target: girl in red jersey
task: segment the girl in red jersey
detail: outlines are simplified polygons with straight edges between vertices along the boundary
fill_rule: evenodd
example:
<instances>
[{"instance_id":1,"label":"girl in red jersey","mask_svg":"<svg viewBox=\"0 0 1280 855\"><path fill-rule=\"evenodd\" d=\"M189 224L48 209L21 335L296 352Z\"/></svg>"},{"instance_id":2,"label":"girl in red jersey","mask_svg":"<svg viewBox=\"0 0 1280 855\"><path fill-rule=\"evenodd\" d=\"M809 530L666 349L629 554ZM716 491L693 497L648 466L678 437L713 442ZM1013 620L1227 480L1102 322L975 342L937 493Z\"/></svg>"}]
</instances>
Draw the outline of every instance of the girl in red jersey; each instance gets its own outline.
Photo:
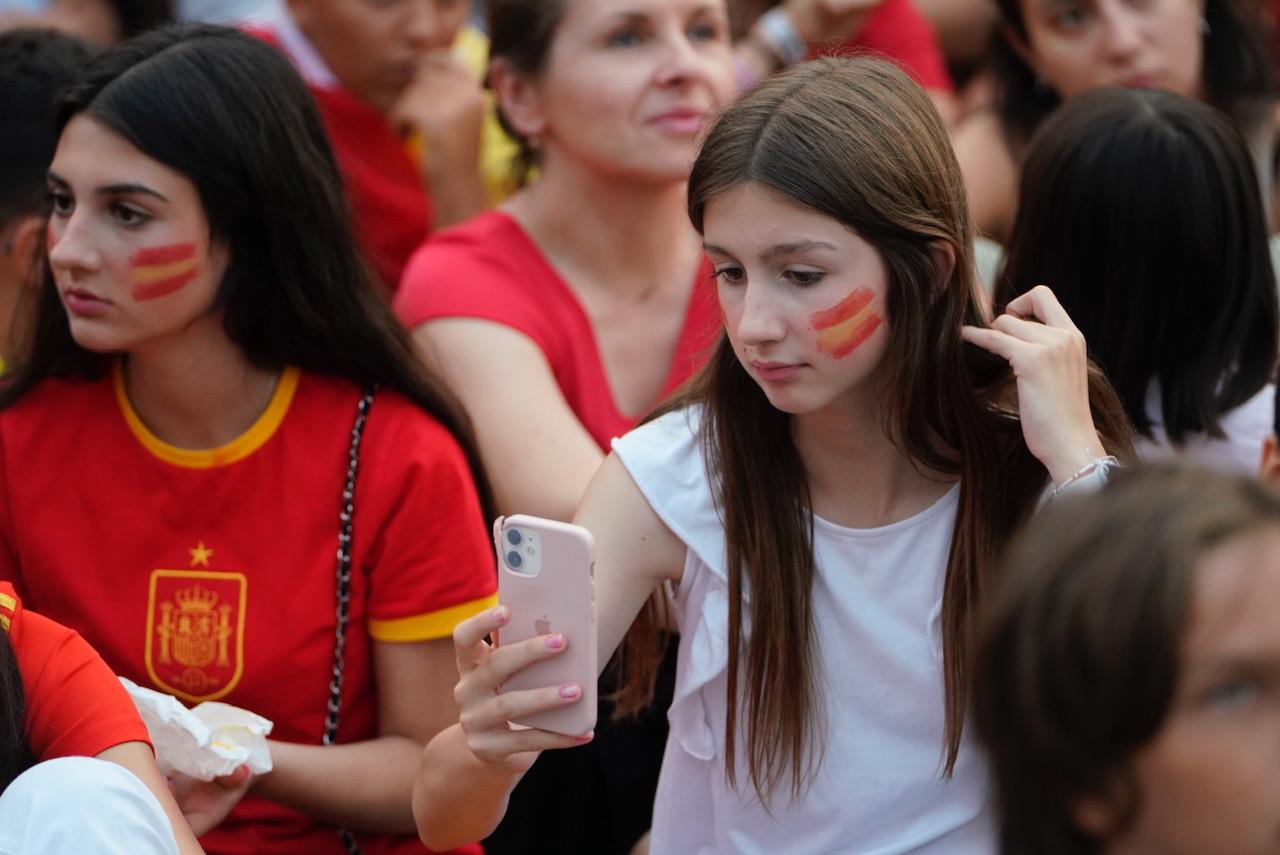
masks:
<instances>
[{"instance_id":1,"label":"girl in red jersey","mask_svg":"<svg viewBox=\"0 0 1280 855\"><path fill-rule=\"evenodd\" d=\"M408 801L423 742L457 716L450 692L456 671L448 635L455 621L490 603L495 586L485 527L489 496L465 419L420 364L361 260L348 224L337 168L306 86L278 52L250 36L217 27L190 27L143 35L95 60L61 105L59 142L49 175L48 262L23 350L0 400L0 570L32 606L83 633L117 672L192 703L219 699L273 719L272 771L256 779L178 789L210 852L418 853Z\"/></svg>"}]
</instances>

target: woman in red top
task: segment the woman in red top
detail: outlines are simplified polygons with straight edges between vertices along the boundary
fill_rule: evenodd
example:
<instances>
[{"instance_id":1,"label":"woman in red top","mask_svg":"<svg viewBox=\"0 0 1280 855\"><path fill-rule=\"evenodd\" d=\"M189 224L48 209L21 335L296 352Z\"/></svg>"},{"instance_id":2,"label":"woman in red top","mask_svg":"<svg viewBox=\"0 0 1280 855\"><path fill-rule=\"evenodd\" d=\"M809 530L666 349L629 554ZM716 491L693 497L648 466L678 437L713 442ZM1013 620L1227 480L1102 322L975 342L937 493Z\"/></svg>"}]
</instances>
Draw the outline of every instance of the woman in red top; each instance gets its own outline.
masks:
<instances>
[{"instance_id":1,"label":"woman in red top","mask_svg":"<svg viewBox=\"0 0 1280 855\"><path fill-rule=\"evenodd\" d=\"M11 584L0 583L0 793L0 852L39 850L46 853L54 843L63 851L90 851L91 845L73 835L110 829L94 852L107 852L111 845L126 846L130 852L170 852L173 839L182 855L202 852L169 791L152 755L147 731L115 674L77 633L38 614L25 611ZM72 766L76 774L68 778L63 765L49 766L49 774L26 774L35 765L70 758L106 760L130 772L137 780L108 773L109 767L83 762ZM85 798L76 811L68 807L78 794ZM43 797L52 787L54 798Z\"/></svg>"},{"instance_id":2,"label":"woman in red top","mask_svg":"<svg viewBox=\"0 0 1280 855\"><path fill-rule=\"evenodd\" d=\"M455 622L492 602L495 582L485 523L490 503L465 419L421 364L362 261L348 223L338 169L306 85L279 52L251 36L216 27L184 27L142 35L94 60L60 106L58 146L49 173L48 255L29 339L0 398L0 578L12 580L27 603L83 634L119 674L192 703L218 699L271 718L273 770L247 784L182 790L183 808L203 811L207 827L231 811L201 842L214 853L350 853L349 828L363 853L419 853L409 802L422 744L457 715L451 692L456 672L449 637Z\"/></svg>"}]
</instances>

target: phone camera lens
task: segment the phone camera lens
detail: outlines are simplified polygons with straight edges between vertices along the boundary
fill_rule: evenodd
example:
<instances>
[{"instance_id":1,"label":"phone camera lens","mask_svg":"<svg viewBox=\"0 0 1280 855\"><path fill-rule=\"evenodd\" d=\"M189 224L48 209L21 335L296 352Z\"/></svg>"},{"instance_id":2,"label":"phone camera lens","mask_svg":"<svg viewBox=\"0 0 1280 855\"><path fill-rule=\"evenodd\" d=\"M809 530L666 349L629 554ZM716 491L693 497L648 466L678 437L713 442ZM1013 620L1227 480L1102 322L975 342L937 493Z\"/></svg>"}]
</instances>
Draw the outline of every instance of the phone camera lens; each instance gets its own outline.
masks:
<instances>
[{"instance_id":1,"label":"phone camera lens","mask_svg":"<svg viewBox=\"0 0 1280 855\"><path fill-rule=\"evenodd\" d=\"M522 537L519 531L515 529L509 529L506 536L509 543L514 546L520 544L522 540Z\"/></svg>"},{"instance_id":2,"label":"phone camera lens","mask_svg":"<svg viewBox=\"0 0 1280 855\"><path fill-rule=\"evenodd\" d=\"M516 551L513 550L508 552L506 556L508 565L514 569L518 569L522 566L523 560L522 556Z\"/></svg>"}]
</instances>

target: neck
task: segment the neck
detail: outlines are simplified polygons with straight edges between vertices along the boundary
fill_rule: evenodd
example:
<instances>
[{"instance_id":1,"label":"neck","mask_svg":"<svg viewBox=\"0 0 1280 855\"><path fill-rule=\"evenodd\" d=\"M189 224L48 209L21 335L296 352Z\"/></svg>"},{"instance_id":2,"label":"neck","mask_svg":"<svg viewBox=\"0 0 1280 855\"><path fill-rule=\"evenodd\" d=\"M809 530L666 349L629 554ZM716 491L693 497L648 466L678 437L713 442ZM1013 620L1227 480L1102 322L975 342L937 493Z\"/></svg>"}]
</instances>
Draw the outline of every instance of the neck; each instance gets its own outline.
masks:
<instances>
[{"instance_id":1,"label":"neck","mask_svg":"<svg viewBox=\"0 0 1280 855\"><path fill-rule=\"evenodd\" d=\"M644 183L594 171L562 158L550 157L540 178L505 207L524 226L547 257L573 282L643 298L660 286L686 288L701 255L700 240L687 219L684 182Z\"/></svg>"},{"instance_id":2,"label":"neck","mask_svg":"<svg viewBox=\"0 0 1280 855\"><path fill-rule=\"evenodd\" d=\"M183 449L205 449L223 446L243 434L267 408L279 373L253 367L242 352L222 331L220 315L209 315L173 336L151 342L128 353L124 366L126 394L139 418L162 441Z\"/></svg>"},{"instance_id":3,"label":"neck","mask_svg":"<svg viewBox=\"0 0 1280 855\"><path fill-rule=\"evenodd\" d=\"M882 412L869 389L851 394L821 410L792 417L793 437L805 469L815 513L827 520L852 528L872 528L890 524L917 514L936 502L950 487L952 482L939 475L920 470L893 442L882 424Z\"/></svg>"}]
</instances>

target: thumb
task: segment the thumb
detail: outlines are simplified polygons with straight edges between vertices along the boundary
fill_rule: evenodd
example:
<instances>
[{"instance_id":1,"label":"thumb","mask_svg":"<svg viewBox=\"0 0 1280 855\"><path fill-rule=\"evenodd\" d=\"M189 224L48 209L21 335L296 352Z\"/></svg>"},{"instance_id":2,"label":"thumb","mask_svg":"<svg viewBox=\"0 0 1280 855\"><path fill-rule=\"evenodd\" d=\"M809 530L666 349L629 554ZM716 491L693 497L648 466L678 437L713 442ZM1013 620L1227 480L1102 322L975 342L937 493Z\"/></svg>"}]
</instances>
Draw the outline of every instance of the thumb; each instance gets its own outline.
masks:
<instances>
[{"instance_id":1,"label":"thumb","mask_svg":"<svg viewBox=\"0 0 1280 855\"><path fill-rule=\"evenodd\" d=\"M233 789L237 788L246 782L252 775L250 768L246 765L241 765L228 775L216 777L213 782L224 789Z\"/></svg>"}]
</instances>

